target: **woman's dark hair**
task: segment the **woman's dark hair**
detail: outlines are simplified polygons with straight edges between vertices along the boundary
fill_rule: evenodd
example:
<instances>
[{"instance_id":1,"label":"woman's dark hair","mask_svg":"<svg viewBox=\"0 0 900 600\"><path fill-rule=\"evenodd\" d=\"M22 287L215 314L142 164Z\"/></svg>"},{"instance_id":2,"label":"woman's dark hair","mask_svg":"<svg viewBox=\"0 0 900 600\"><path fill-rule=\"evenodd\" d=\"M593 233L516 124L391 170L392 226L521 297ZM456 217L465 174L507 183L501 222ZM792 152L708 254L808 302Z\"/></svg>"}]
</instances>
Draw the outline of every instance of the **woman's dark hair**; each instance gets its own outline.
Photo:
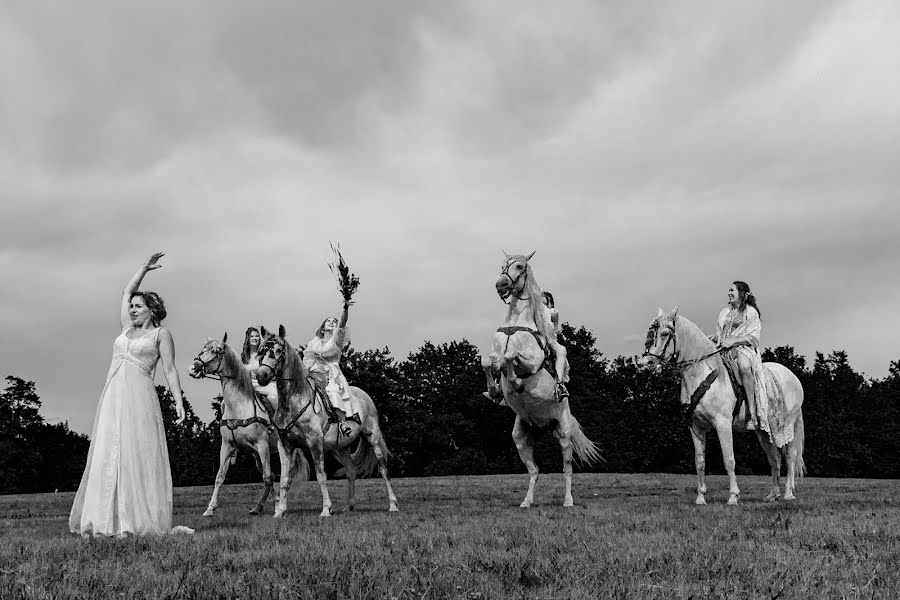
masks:
<instances>
[{"instance_id":1,"label":"woman's dark hair","mask_svg":"<svg viewBox=\"0 0 900 600\"><path fill-rule=\"evenodd\" d=\"M755 296L751 293L749 285L742 281L734 281L733 284L736 288L739 294L739 309L742 313L748 305L754 308L761 318L761 312L757 304Z\"/></svg>"},{"instance_id":2,"label":"woman's dark hair","mask_svg":"<svg viewBox=\"0 0 900 600\"><path fill-rule=\"evenodd\" d=\"M543 297L547 299L549 308L555 308L555 303L554 298L551 292L547 291L543 291L542 293Z\"/></svg>"},{"instance_id":3,"label":"woman's dark hair","mask_svg":"<svg viewBox=\"0 0 900 600\"><path fill-rule=\"evenodd\" d=\"M135 297L141 297L144 303L150 311L152 323L157 327L166 318L167 312L163 300L157 293L150 291L139 291L132 294L131 299Z\"/></svg>"},{"instance_id":4,"label":"woman's dark hair","mask_svg":"<svg viewBox=\"0 0 900 600\"><path fill-rule=\"evenodd\" d=\"M255 331L260 339L261 341L261 335L259 329L252 326L247 328L241 354L241 359L244 364L248 364L250 357L251 353L250 342L250 334Z\"/></svg>"}]
</instances>

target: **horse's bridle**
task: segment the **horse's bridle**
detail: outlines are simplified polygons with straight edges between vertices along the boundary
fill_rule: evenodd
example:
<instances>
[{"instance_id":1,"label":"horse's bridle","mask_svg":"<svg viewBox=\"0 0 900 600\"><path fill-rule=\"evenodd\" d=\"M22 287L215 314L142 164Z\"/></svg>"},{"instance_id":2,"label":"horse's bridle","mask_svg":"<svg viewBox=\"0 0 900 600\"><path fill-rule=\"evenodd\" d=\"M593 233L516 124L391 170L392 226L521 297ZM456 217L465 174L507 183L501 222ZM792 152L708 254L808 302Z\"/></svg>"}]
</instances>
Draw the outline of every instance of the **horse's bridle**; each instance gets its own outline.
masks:
<instances>
[{"instance_id":1,"label":"horse's bridle","mask_svg":"<svg viewBox=\"0 0 900 600\"><path fill-rule=\"evenodd\" d=\"M525 270L515 278L512 278L509 273L510 267L515 263L522 262L517 259L511 257L501 271L501 276L506 276L510 281L510 293L505 297L501 296L501 300L506 304L510 304L512 300L511 296L515 295L519 300L523 300L527 299L527 295L525 298L518 296L518 292L514 290L515 285L524 274L525 280L523 283L523 290L527 283L528 275L528 268L526 263ZM510 298L509 302L507 302L506 298Z\"/></svg>"},{"instance_id":2,"label":"horse's bridle","mask_svg":"<svg viewBox=\"0 0 900 600\"><path fill-rule=\"evenodd\" d=\"M677 361L678 351L674 317L671 330L671 334L669 338L659 354L651 353L650 348L653 344L659 330L661 328L658 320L654 320L649 329L645 345L645 351L643 356L649 356L657 359L660 363L664 364L668 363L678 369L684 371L689 367L726 350L724 347L715 350L698 358L685 361ZM665 354L671 342L673 348L671 356L666 358Z\"/></svg>"},{"instance_id":3,"label":"horse's bridle","mask_svg":"<svg viewBox=\"0 0 900 600\"><path fill-rule=\"evenodd\" d=\"M200 377L205 378L215 379L214 375L208 372L207 369L214 361L218 361L216 369L218 369L221 365L221 361L224 355L224 346L208 350L214 355L207 361L203 361L201 357L207 349L205 348L193 359L195 364L199 363L201 368L196 371ZM219 377L232 378L234 377L231 375L219 374Z\"/></svg>"},{"instance_id":4,"label":"horse's bridle","mask_svg":"<svg viewBox=\"0 0 900 600\"><path fill-rule=\"evenodd\" d=\"M286 355L287 348L285 344L278 342L276 336L271 336L260 345L257 355L264 360L267 354L275 359L275 364L271 366L264 363L260 359L260 367L264 366L272 371L273 379L277 379L279 373L283 371ZM281 347L281 355L275 358L275 345Z\"/></svg>"}]
</instances>

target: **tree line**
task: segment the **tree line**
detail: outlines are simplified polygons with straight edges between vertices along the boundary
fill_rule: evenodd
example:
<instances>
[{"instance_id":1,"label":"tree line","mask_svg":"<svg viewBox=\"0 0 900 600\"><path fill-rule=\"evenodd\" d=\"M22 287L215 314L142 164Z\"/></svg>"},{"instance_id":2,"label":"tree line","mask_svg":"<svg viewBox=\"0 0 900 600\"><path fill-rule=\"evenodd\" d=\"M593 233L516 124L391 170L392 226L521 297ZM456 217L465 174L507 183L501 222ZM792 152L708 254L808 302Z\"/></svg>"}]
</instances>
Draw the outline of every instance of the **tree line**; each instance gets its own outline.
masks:
<instances>
[{"instance_id":1,"label":"tree line","mask_svg":"<svg viewBox=\"0 0 900 600\"><path fill-rule=\"evenodd\" d=\"M367 391L374 398L391 454L391 476L465 475L525 472L510 438L514 415L510 408L496 405L481 396L486 388L477 348L465 339L438 344L427 342L402 360L395 359L388 348L347 351L341 365L349 382ZM597 347L595 337L587 328L563 324L560 341L567 347L571 368L570 405L588 437L598 443L605 461L582 470L610 472L647 472L694 473L693 449L679 402L679 380L676 371L639 370L633 357L606 358ZM805 394L803 408L806 432L805 460L810 476L900 478L900 361L891 361L887 378L869 379L853 370L845 351L817 352L811 366L789 346L765 349L762 359L784 364L800 378ZM0 494L75 490L78 486L89 448L89 437L70 430L66 423L48 424L41 415L36 383L8 375L6 388L0 395ZM186 420L175 426L174 402L164 386L157 387L165 425L174 485L212 485L218 465L220 435L217 420L205 424L185 401ZM768 463L754 435L735 435L738 474L768 474ZM561 460L557 442L549 433L541 438L534 455L542 472L560 472ZM251 456L243 451L227 476L230 483L261 481ZM716 436L711 435L707 452L707 472L724 473ZM211 403L217 418L221 415L217 397Z\"/></svg>"}]
</instances>

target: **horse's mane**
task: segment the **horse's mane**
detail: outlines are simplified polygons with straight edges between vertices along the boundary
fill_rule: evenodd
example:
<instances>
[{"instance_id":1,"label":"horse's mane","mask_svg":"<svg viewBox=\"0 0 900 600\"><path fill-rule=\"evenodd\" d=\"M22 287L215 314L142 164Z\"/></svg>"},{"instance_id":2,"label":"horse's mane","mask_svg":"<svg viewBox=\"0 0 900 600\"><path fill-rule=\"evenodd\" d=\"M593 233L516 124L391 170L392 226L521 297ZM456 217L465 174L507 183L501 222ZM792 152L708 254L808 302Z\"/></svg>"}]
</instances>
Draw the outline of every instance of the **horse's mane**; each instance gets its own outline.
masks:
<instances>
[{"instance_id":1,"label":"horse's mane","mask_svg":"<svg viewBox=\"0 0 900 600\"><path fill-rule=\"evenodd\" d=\"M284 343L285 349L285 370L290 369L293 374L291 381L293 385L298 386L303 384L306 380L308 376L308 371L302 360L300 353L284 338L278 338Z\"/></svg>"},{"instance_id":2,"label":"horse's mane","mask_svg":"<svg viewBox=\"0 0 900 600\"><path fill-rule=\"evenodd\" d=\"M553 340L554 328L550 318L549 311L545 310L542 297L543 293L534 276L533 270L528 262L526 262L527 278L523 291L527 294L530 309L531 308L537 330L541 334L548 340Z\"/></svg>"},{"instance_id":3,"label":"horse's mane","mask_svg":"<svg viewBox=\"0 0 900 600\"><path fill-rule=\"evenodd\" d=\"M679 352L680 350L682 360L692 359L715 350L715 345L702 331L698 326L685 317L676 314L674 318L674 323L675 333L680 341Z\"/></svg>"},{"instance_id":4,"label":"horse's mane","mask_svg":"<svg viewBox=\"0 0 900 600\"><path fill-rule=\"evenodd\" d=\"M224 350L223 355L225 372L235 373L234 380L239 392L243 393L251 399L255 399L255 392L250 372L237 354L227 343L223 343Z\"/></svg>"}]
</instances>

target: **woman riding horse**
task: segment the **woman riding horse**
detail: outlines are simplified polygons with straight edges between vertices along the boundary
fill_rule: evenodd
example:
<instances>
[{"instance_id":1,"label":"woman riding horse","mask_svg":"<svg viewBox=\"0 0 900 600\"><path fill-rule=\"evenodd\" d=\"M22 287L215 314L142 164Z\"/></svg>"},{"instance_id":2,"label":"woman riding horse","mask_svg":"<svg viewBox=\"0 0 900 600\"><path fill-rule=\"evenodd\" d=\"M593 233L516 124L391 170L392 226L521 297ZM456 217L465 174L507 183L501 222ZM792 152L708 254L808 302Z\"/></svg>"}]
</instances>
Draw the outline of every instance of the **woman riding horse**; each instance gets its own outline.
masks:
<instances>
[{"instance_id":1,"label":"woman riding horse","mask_svg":"<svg viewBox=\"0 0 900 600\"><path fill-rule=\"evenodd\" d=\"M744 390L748 405L746 429L751 430L759 428L759 415L766 412L767 402L764 375L759 347L761 328L760 314L755 297L750 291L749 285L742 281L734 281L727 293L729 305L721 311L718 318L717 333L709 338L720 347L729 350L723 355L736 370Z\"/></svg>"},{"instance_id":2,"label":"woman riding horse","mask_svg":"<svg viewBox=\"0 0 900 600\"><path fill-rule=\"evenodd\" d=\"M343 351L350 343L349 331L347 327L349 302L345 300L340 321L333 317L326 318L319 327L314 338L309 342L303 353L303 364L318 382L324 382L325 400L330 404L329 411L338 421L340 431L346 436L350 435L352 430L347 421L350 409L350 394L349 385L341 370L339 362ZM335 408L342 409L340 413L336 412Z\"/></svg>"}]
</instances>

